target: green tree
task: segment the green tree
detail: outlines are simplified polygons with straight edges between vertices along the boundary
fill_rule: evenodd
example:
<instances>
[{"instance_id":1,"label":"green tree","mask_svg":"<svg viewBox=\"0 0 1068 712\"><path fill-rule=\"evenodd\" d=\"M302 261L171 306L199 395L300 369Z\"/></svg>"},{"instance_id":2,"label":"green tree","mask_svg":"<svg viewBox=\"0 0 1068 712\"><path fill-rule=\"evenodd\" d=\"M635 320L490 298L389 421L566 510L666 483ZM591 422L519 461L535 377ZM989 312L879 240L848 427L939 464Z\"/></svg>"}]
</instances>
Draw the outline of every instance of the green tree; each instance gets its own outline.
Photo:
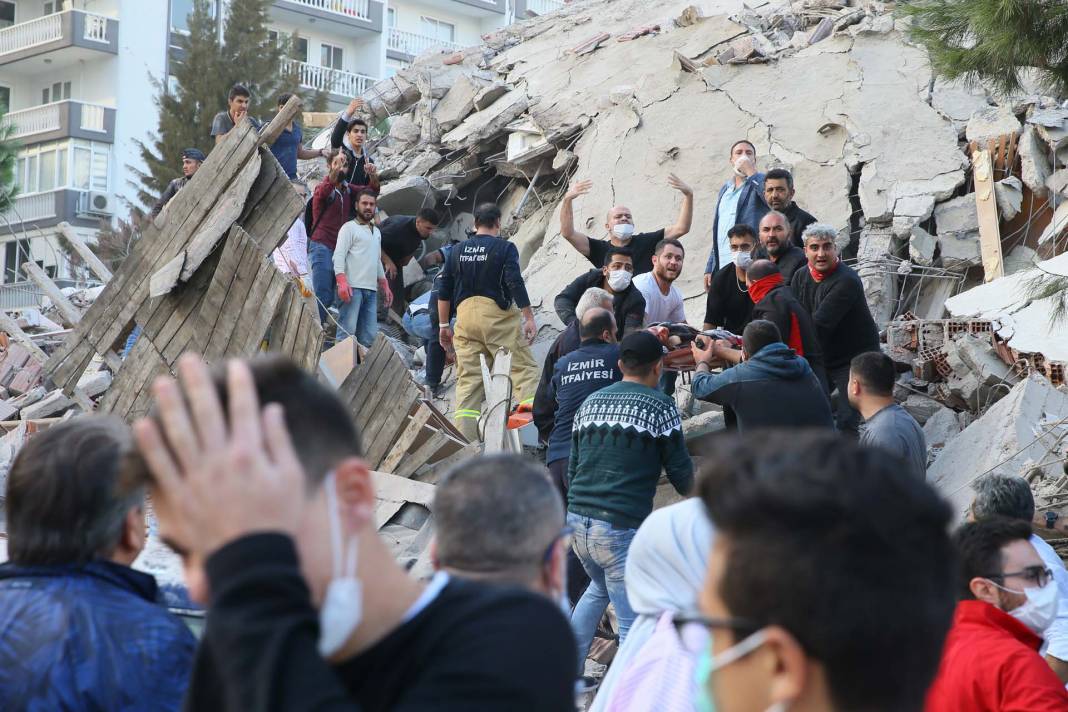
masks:
<instances>
[{"instance_id":1,"label":"green tree","mask_svg":"<svg viewBox=\"0 0 1068 712\"><path fill-rule=\"evenodd\" d=\"M1012 92L1021 88L1021 72L1032 68L1045 89L1055 96L1068 96L1068 3L1063 0L911 0L899 5L899 11L912 19L911 37L927 49L935 72L949 79L985 80L1001 91Z\"/></svg>"},{"instance_id":2,"label":"green tree","mask_svg":"<svg viewBox=\"0 0 1068 712\"><path fill-rule=\"evenodd\" d=\"M155 100L159 110L159 127L156 137L148 144L138 142L140 155L148 170L139 173L138 198L143 205L151 205L172 179L180 176L181 150L195 146L207 154L214 145L210 130L214 116L227 108L227 95L232 84L240 83L248 87L252 95L249 115L268 121L275 111L277 96L284 91L295 91L298 87L296 72L285 62L290 46L290 38L273 39L269 34L267 24L271 0L232 0L220 43L217 23L208 0L195 0L192 13L188 17L188 34L177 36L180 61L172 61L173 91L167 91L161 81L155 82L159 93Z\"/></svg>"},{"instance_id":3,"label":"green tree","mask_svg":"<svg viewBox=\"0 0 1068 712\"><path fill-rule=\"evenodd\" d=\"M19 145L11 136L15 129L14 124L4 124L2 115L0 118L0 213L6 212L13 204L18 192L18 187L16 183L16 176L17 156Z\"/></svg>"}]
</instances>

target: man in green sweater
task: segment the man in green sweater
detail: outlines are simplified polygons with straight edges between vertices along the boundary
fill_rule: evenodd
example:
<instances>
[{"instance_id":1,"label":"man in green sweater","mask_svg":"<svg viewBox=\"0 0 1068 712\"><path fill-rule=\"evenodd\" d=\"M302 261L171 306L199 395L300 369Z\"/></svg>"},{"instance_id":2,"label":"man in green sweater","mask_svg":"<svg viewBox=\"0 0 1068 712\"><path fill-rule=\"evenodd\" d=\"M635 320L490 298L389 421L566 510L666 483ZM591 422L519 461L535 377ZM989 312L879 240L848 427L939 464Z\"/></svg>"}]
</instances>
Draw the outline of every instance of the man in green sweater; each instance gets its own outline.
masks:
<instances>
[{"instance_id":1,"label":"man in green sweater","mask_svg":"<svg viewBox=\"0 0 1068 712\"><path fill-rule=\"evenodd\" d=\"M651 511L656 488L662 469L679 494L689 494L694 480L692 461L685 447L680 414L673 400L657 389L662 367L663 348L657 338L645 330L627 335L620 344L619 366L624 379L588 396L574 417L568 477L569 481L567 523L573 531L573 548L592 581L572 613L571 621L578 648L580 668L584 663L598 623L610 600L616 611L621 644L636 616L628 603L624 581L627 552L638 527Z\"/></svg>"}]
</instances>

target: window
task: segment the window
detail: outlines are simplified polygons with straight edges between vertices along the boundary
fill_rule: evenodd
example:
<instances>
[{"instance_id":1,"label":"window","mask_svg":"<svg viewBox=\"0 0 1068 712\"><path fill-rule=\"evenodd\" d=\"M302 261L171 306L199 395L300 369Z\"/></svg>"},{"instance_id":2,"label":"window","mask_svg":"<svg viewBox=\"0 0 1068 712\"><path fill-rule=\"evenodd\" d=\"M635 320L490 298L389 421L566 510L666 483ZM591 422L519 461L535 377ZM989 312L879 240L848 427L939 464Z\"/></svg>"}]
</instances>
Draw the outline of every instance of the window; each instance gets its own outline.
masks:
<instances>
[{"instance_id":1,"label":"window","mask_svg":"<svg viewBox=\"0 0 1068 712\"><path fill-rule=\"evenodd\" d=\"M26 239L7 242L5 248L5 258L4 281L8 283L19 281L21 265L30 260L30 241Z\"/></svg>"},{"instance_id":2,"label":"window","mask_svg":"<svg viewBox=\"0 0 1068 712\"><path fill-rule=\"evenodd\" d=\"M43 15L48 15L56 13L62 11L62 0L56 0L53 2L45 2L43 8Z\"/></svg>"},{"instance_id":3,"label":"window","mask_svg":"<svg viewBox=\"0 0 1068 712\"><path fill-rule=\"evenodd\" d=\"M291 45L290 52L291 58L305 63L308 61L309 49L309 44L307 39L302 37L297 36L293 38Z\"/></svg>"},{"instance_id":4,"label":"window","mask_svg":"<svg viewBox=\"0 0 1068 712\"><path fill-rule=\"evenodd\" d=\"M455 35L455 25L429 17L424 16L420 18L421 22L422 34L435 40L443 42L453 42Z\"/></svg>"},{"instance_id":5,"label":"window","mask_svg":"<svg viewBox=\"0 0 1068 712\"><path fill-rule=\"evenodd\" d=\"M10 105L10 101L11 91L9 87L4 86L0 86L0 113L6 114L8 112Z\"/></svg>"},{"instance_id":6,"label":"window","mask_svg":"<svg viewBox=\"0 0 1068 712\"><path fill-rule=\"evenodd\" d=\"M45 87L42 91L42 103L45 104L71 99L71 81L57 82L48 87Z\"/></svg>"},{"instance_id":7,"label":"window","mask_svg":"<svg viewBox=\"0 0 1068 712\"><path fill-rule=\"evenodd\" d=\"M16 180L21 193L36 193L68 188L106 192L109 188L110 144L81 140L72 140L37 145L23 149L18 155Z\"/></svg>"},{"instance_id":8,"label":"window","mask_svg":"<svg viewBox=\"0 0 1068 712\"><path fill-rule=\"evenodd\" d=\"M0 28L10 27L15 24L15 12L16 4L9 0L0 1Z\"/></svg>"},{"instance_id":9,"label":"window","mask_svg":"<svg viewBox=\"0 0 1068 712\"><path fill-rule=\"evenodd\" d=\"M171 14L171 28L177 30L184 32L188 32L188 16L193 13L194 4L194 0L170 0Z\"/></svg>"},{"instance_id":10,"label":"window","mask_svg":"<svg viewBox=\"0 0 1068 712\"><path fill-rule=\"evenodd\" d=\"M50 146L48 151L42 151L39 155L39 183L38 190L42 192L54 190L57 186L56 179L56 151Z\"/></svg>"},{"instance_id":11,"label":"window","mask_svg":"<svg viewBox=\"0 0 1068 712\"><path fill-rule=\"evenodd\" d=\"M323 43L321 46L321 59L320 66L338 70L342 70L342 59L343 55L342 48Z\"/></svg>"},{"instance_id":12,"label":"window","mask_svg":"<svg viewBox=\"0 0 1068 712\"><path fill-rule=\"evenodd\" d=\"M71 142L72 157L71 187L79 190L108 191L108 171L110 159L110 144L75 140Z\"/></svg>"},{"instance_id":13,"label":"window","mask_svg":"<svg viewBox=\"0 0 1068 712\"><path fill-rule=\"evenodd\" d=\"M391 29L396 28L397 19L396 8L388 8L387 19L387 27Z\"/></svg>"}]
</instances>

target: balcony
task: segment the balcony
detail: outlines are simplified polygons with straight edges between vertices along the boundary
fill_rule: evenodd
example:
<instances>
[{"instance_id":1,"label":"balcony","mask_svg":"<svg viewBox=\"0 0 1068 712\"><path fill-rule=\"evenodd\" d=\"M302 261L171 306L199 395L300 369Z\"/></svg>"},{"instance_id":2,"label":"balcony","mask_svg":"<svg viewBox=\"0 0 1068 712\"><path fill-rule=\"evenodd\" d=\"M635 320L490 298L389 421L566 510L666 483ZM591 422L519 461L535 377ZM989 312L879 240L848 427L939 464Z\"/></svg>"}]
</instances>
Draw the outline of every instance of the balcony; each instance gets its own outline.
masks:
<instances>
[{"instance_id":1,"label":"balcony","mask_svg":"<svg viewBox=\"0 0 1068 712\"><path fill-rule=\"evenodd\" d=\"M16 196L14 207L0 216L0 230L7 234L13 229L20 231L25 230L30 237L36 236L35 230L54 226L63 221L82 227L98 228L100 219L106 217L103 213L92 216L86 208L88 192L67 187Z\"/></svg>"},{"instance_id":2,"label":"balcony","mask_svg":"<svg viewBox=\"0 0 1068 712\"><path fill-rule=\"evenodd\" d=\"M495 15L502 15L506 14L506 4L505 0L454 0L454 9L463 14L479 17L491 17Z\"/></svg>"},{"instance_id":3,"label":"balcony","mask_svg":"<svg viewBox=\"0 0 1068 712\"><path fill-rule=\"evenodd\" d=\"M66 10L0 29L0 65L9 71L29 74L70 66L82 61L88 61L106 54L118 54L118 21L105 16L78 10Z\"/></svg>"},{"instance_id":4,"label":"balcony","mask_svg":"<svg viewBox=\"0 0 1068 712\"><path fill-rule=\"evenodd\" d=\"M516 19L522 19L531 15L544 15L564 8L568 5L562 0L516 0Z\"/></svg>"},{"instance_id":5,"label":"balcony","mask_svg":"<svg viewBox=\"0 0 1068 712\"><path fill-rule=\"evenodd\" d=\"M410 62L415 56L432 49L443 50L453 50L463 47L458 43L440 40L421 34L390 28L387 43L387 55L391 58Z\"/></svg>"},{"instance_id":6,"label":"balcony","mask_svg":"<svg viewBox=\"0 0 1068 712\"><path fill-rule=\"evenodd\" d=\"M369 76L315 65L297 60L286 60L289 69L296 72L299 82L302 87L326 92L335 96L335 100L346 104L349 99L363 93L378 80Z\"/></svg>"},{"instance_id":7,"label":"balcony","mask_svg":"<svg viewBox=\"0 0 1068 712\"><path fill-rule=\"evenodd\" d=\"M70 137L109 142L114 142L115 117L115 109L99 105L74 101L61 101L8 113L3 118L3 125L14 125L12 137L25 144L37 143Z\"/></svg>"},{"instance_id":8,"label":"balcony","mask_svg":"<svg viewBox=\"0 0 1068 712\"><path fill-rule=\"evenodd\" d=\"M337 30L350 29L366 32L381 33L383 26L384 4L383 0L274 0L271 7L272 15L278 20L300 26L320 22L326 23Z\"/></svg>"}]
</instances>

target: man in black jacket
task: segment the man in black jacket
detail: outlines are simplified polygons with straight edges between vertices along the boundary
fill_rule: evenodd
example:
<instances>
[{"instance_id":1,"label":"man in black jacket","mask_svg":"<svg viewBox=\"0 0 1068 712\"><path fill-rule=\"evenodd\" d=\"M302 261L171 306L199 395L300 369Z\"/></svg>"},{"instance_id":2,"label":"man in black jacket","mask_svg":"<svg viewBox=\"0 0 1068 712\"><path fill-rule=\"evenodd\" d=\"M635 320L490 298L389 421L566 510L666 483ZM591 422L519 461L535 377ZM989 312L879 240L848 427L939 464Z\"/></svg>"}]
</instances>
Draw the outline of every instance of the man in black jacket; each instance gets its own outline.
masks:
<instances>
[{"instance_id":1,"label":"man in black jacket","mask_svg":"<svg viewBox=\"0 0 1068 712\"><path fill-rule=\"evenodd\" d=\"M829 392L822 352L814 325L810 315L799 303L788 285L784 284L783 278L776 265L769 260L755 260L747 272L747 283L750 296L754 303L753 320L766 320L776 325L784 342L800 356L804 357L823 386Z\"/></svg>"},{"instance_id":2,"label":"man in black jacket","mask_svg":"<svg viewBox=\"0 0 1068 712\"><path fill-rule=\"evenodd\" d=\"M794 200L795 193L793 176L787 169L778 168L767 171L765 176L764 189L764 198L765 202L771 210L781 212L788 219L793 244L799 248L803 248L801 237L805 228L816 222L816 218L799 207Z\"/></svg>"},{"instance_id":3,"label":"man in black jacket","mask_svg":"<svg viewBox=\"0 0 1068 712\"><path fill-rule=\"evenodd\" d=\"M363 105L363 99L354 98L336 120L331 136L331 147L336 150L340 149L348 158L348 171L345 177L346 182L358 186L365 186L377 191L379 187L379 180L376 167L366 148L366 143L368 136L368 124L361 118L356 117L356 113Z\"/></svg>"},{"instance_id":4,"label":"man in black jacket","mask_svg":"<svg viewBox=\"0 0 1068 712\"><path fill-rule=\"evenodd\" d=\"M579 347L581 343L579 326L584 314L590 309L598 307L612 312L614 306L612 295L598 286L587 290L580 299L575 309L577 318L568 325L556 338L550 348L543 363L543 367L533 403L533 420L538 430L540 441L547 442L554 423L556 408L556 401L550 394L550 384L557 361Z\"/></svg>"},{"instance_id":5,"label":"man in black jacket","mask_svg":"<svg viewBox=\"0 0 1068 712\"><path fill-rule=\"evenodd\" d=\"M794 272L807 264L807 259L803 250L795 245L791 225L784 213L774 210L769 212L762 218L759 228L760 245L754 254L754 259L769 259L777 265L785 283L790 285Z\"/></svg>"},{"instance_id":6,"label":"man in black jacket","mask_svg":"<svg viewBox=\"0 0 1068 712\"><path fill-rule=\"evenodd\" d=\"M853 437L857 436L861 417L848 400L849 365L852 358L861 353L880 350L878 331L868 306L860 278L853 270L841 262L835 242L837 231L833 226L817 223L807 227L804 237L808 266L795 272L790 287L800 303L811 315L817 331L829 380L837 390L836 409L836 423L839 430Z\"/></svg>"},{"instance_id":7,"label":"man in black jacket","mask_svg":"<svg viewBox=\"0 0 1068 712\"><path fill-rule=\"evenodd\" d=\"M179 553L209 613L186 698L187 710L375 710L430 709L562 711L574 709L575 642L559 606L542 595L517 588L492 587L440 573L425 584L407 575L378 534L374 515L379 481L362 458L359 435L343 402L331 391L289 361L278 357L229 363L226 375L212 376L199 356L187 354L178 362L182 383L166 377L155 384L158 415L134 425L144 463L128 462L127 477L150 486L161 537Z\"/></svg>"},{"instance_id":8,"label":"man in black jacket","mask_svg":"<svg viewBox=\"0 0 1068 712\"><path fill-rule=\"evenodd\" d=\"M431 237L440 220L438 213L433 208L424 208L415 215L392 215L380 223L379 228L381 232L381 258L388 282L394 298L391 307L398 315L403 314L407 303L403 270L418 250L421 244Z\"/></svg>"},{"instance_id":9,"label":"man in black jacket","mask_svg":"<svg viewBox=\"0 0 1068 712\"><path fill-rule=\"evenodd\" d=\"M730 260L714 274L706 298L706 313L704 319L703 329L722 328L739 335L751 318L752 301L749 297L745 281L745 274L752 260L752 252L757 243L753 230L748 224L740 223L728 230Z\"/></svg>"},{"instance_id":10,"label":"man in black jacket","mask_svg":"<svg viewBox=\"0 0 1068 712\"><path fill-rule=\"evenodd\" d=\"M591 287L599 287L612 294L617 328L617 339L642 328L644 324L646 306L644 297L639 289L632 284L634 268L632 255L629 248L612 246L606 254L604 265L600 270L592 270L574 280L554 299L554 307L558 316L566 326L576 320L575 308L582 295Z\"/></svg>"},{"instance_id":11,"label":"man in black jacket","mask_svg":"<svg viewBox=\"0 0 1068 712\"><path fill-rule=\"evenodd\" d=\"M183 150L182 155L182 177L170 181L158 200L153 206L150 212L152 218L157 217L172 198L188 183L206 158L205 153L194 147Z\"/></svg>"},{"instance_id":12,"label":"man in black jacket","mask_svg":"<svg viewBox=\"0 0 1068 712\"><path fill-rule=\"evenodd\" d=\"M825 391L806 361L784 343L777 327L769 321L753 320L745 329L743 335L743 350L741 354L722 341L713 341L709 344L698 344L696 340L691 346L697 366L692 383L694 398L730 407L736 412L739 432L765 427L816 427L833 428L833 420ZM737 363L718 374L711 374L709 363L714 358Z\"/></svg>"}]
</instances>

